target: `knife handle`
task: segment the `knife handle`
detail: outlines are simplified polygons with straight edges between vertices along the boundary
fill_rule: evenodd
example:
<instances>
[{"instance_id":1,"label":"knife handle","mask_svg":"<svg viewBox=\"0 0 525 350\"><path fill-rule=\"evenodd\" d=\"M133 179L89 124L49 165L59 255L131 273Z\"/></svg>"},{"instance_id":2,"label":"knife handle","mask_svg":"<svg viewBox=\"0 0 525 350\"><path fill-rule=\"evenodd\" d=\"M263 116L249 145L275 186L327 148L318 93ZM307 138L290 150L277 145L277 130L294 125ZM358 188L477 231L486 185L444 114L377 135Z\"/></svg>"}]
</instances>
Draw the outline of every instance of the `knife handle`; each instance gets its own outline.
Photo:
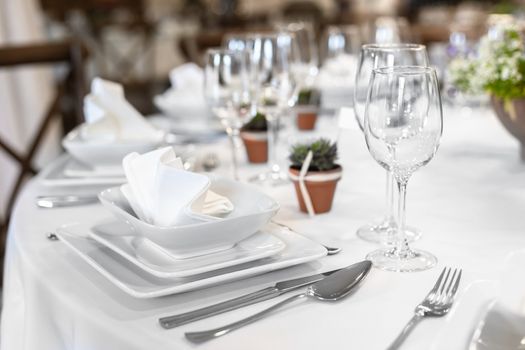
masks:
<instances>
[{"instance_id":1,"label":"knife handle","mask_svg":"<svg viewBox=\"0 0 525 350\"><path fill-rule=\"evenodd\" d=\"M279 290L274 287L270 287L238 297L222 302L181 314L159 318L159 322L162 327L166 329L170 329L189 323L239 308L245 306L272 298L280 294Z\"/></svg>"}]
</instances>

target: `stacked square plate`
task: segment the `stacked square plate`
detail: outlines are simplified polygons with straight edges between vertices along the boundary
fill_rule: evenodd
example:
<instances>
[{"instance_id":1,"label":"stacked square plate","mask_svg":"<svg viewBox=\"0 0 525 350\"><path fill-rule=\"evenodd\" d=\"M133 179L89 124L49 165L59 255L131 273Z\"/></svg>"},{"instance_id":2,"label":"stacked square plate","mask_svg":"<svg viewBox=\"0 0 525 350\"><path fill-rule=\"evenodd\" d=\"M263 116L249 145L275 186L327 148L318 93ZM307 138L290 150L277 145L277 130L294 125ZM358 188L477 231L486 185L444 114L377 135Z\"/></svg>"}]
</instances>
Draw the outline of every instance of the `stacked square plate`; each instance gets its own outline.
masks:
<instances>
[{"instance_id":1,"label":"stacked square plate","mask_svg":"<svg viewBox=\"0 0 525 350\"><path fill-rule=\"evenodd\" d=\"M63 226L57 230L58 237L71 249L114 284L125 292L137 298L150 298L188 291L255 275L311 261L326 255L326 249L321 245L291 231L268 223L280 207L273 199L252 186L225 179L214 177L211 183L211 190L229 199L234 205L234 211L227 216L218 220L189 222L176 227L157 227L139 220L128 206L118 188L107 189L98 196L102 202L115 216L115 220L88 224L78 224Z\"/></svg>"}]
</instances>

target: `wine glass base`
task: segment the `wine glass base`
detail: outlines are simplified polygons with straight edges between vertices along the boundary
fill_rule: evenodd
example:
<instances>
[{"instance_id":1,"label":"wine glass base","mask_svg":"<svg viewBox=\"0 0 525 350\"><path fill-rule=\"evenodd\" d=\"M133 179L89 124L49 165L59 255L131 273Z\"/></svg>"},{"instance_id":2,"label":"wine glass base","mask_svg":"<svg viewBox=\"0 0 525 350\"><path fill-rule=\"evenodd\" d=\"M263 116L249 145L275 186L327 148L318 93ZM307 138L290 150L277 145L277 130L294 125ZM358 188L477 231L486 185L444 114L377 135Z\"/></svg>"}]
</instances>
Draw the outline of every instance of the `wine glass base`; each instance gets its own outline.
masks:
<instances>
[{"instance_id":1,"label":"wine glass base","mask_svg":"<svg viewBox=\"0 0 525 350\"><path fill-rule=\"evenodd\" d=\"M397 255L397 248L385 250L383 249L376 250L368 254L366 258L371 261L376 268L389 271L402 272L413 272L426 270L435 266L437 262L437 258L433 255L427 252L419 250L410 250L406 255L402 256Z\"/></svg>"},{"instance_id":2,"label":"wine glass base","mask_svg":"<svg viewBox=\"0 0 525 350\"><path fill-rule=\"evenodd\" d=\"M383 244L388 245L394 244L397 234L397 228L390 223L386 220L381 223L376 225L368 224L361 227L356 232L357 236L363 240L374 243L379 243ZM407 226L405 230L406 239L410 242L416 241L421 237L421 233L418 229L408 226Z\"/></svg>"},{"instance_id":3,"label":"wine glass base","mask_svg":"<svg viewBox=\"0 0 525 350\"><path fill-rule=\"evenodd\" d=\"M284 185L289 183L289 179L287 174L283 172L275 172L271 171L269 172L265 172L249 178L249 181L255 183L263 185L268 185L273 187L278 186Z\"/></svg>"}]
</instances>

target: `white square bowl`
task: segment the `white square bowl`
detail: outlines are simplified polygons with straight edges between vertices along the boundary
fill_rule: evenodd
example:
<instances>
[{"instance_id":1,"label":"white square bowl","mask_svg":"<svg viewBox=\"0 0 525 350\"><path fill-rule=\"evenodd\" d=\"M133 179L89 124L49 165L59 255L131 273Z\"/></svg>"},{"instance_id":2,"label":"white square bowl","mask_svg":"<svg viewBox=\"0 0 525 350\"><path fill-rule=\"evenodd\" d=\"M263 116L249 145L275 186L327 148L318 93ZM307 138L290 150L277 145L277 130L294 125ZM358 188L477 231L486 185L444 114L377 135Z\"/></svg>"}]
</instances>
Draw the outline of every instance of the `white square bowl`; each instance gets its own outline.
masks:
<instances>
[{"instance_id":1,"label":"white square bowl","mask_svg":"<svg viewBox=\"0 0 525 350\"><path fill-rule=\"evenodd\" d=\"M126 234L145 237L165 248L170 248L170 252L180 258L202 255L227 249L256 232L269 222L279 209L279 204L274 200L253 186L223 178L211 176L210 190L228 198L234 205L234 211L224 218L211 218L207 220L205 216L198 214L193 215L189 214L187 223L174 227L159 227L140 220L134 213L119 187L115 187L104 190L99 194L99 198L103 205L119 219L129 225L131 231Z\"/></svg>"},{"instance_id":2,"label":"white square bowl","mask_svg":"<svg viewBox=\"0 0 525 350\"><path fill-rule=\"evenodd\" d=\"M152 150L161 145L165 137L165 133L159 130L158 134L155 138L150 140L122 141L117 142L105 140L84 140L81 135L81 131L83 124L74 129L66 135L62 142L63 146L72 157L83 163L93 167L120 164L125 156L132 152L144 153Z\"/></svg>"}]
</instances>

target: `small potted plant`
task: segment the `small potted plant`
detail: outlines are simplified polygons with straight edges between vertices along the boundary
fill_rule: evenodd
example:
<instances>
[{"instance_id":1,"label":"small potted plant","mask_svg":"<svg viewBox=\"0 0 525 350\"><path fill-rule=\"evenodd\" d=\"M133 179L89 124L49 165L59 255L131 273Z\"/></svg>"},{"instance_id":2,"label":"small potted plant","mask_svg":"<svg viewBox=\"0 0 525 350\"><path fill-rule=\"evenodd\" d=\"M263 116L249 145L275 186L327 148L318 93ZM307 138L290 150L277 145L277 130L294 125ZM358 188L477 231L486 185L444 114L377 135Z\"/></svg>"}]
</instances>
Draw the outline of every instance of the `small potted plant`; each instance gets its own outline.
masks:
<instances>
[{"instance_id":1,"label":"small potted plant","mask_svg":"<svg viewBox=\"0 0 525 350\"><path fill-rule=\"evenodd\" d=\"M313 89L304 89L299 92L298 96L296 109L297 113L297 125L298 129L303 130L310 130L314 129L316 124L320 101L320 95L318 91Z\"/></svg>"},{"instance_id":2,"label":"small potted plant","mask_svg":"<svg viewBox=\"0 0 525 350\"><path fill-rule=\"evenodd\" d=\"M267 122L264 114L257 113L252 119L241 128L240 135L246 149L248 159L250 163L263 163L267 162L268 153L267 132Z\"/></svg>"},{"instance_id":3,"label":"small potted plant","mask_svg":"<svg viewBox=\"0 0 525 350\"><path fill-rule=\"evenodd\" d=\"M294 184L301 212L309 212L307 201L310 201L314 214L324 213L331 210L333 199L335 192L337 183L340 179L342 175L342 167L336 163L338 155L336 143L326 139L322 138L310 143L300 143L292 146L289 158L291 165L289 169L289 174ZM312 153L310 164L304 164L307 160L310 150ZM306 172L301 176L302 170ZM306 165L308 169L303 169Z\"/></svg>"}]
</instances>

